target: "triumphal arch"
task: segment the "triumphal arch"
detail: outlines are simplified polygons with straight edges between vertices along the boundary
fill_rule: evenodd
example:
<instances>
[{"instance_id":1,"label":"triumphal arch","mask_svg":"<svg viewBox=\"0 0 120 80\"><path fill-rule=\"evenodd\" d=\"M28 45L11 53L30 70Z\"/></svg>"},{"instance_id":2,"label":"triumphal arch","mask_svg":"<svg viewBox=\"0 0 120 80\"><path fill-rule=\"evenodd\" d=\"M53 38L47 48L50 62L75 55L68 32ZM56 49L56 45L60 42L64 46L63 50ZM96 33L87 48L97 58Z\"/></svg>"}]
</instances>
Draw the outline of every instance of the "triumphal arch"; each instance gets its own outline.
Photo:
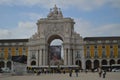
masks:
<instances>
[{"instance_id":1,"label":"triumphal arch","mask_svg":"<svg viewBox=\"0 0 120 80\"><path fill-rule=\"evenodd\" d=\"M82 63L83 61L83 40L81 36L77 33L74 30L74 24L75 24L74 20L68 17L69 18L64 18L62 13L59 7L58 9L55 5L53 9L50 9L50 11L47 17L48 18L41 18L41 19L37 21L37 32L29 39L28 46L28 56L27 65L30 66L35 66L37 67L50 65L49 60L49 48L51 41L55 39L59 39L63 41L63 47L64 61L63 65L70 65L68 66L75 65L76 63L76 59L77 61L76 55L80 54L80 58L77 59L80 59ZM83 66L84 65L80 66L83 67Z\"/></svg>"}]
</instances>

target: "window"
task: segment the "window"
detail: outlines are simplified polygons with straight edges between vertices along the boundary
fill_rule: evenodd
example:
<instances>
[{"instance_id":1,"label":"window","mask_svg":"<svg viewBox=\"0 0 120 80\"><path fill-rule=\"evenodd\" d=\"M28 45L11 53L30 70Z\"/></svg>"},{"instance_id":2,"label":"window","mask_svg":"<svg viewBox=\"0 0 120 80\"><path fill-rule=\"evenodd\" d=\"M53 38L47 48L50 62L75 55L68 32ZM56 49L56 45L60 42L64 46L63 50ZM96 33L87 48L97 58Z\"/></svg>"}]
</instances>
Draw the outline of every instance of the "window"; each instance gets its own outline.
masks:
<instances>
[{"instance_id":1,"label":"window","mask_svg":"<svg viewBox=\"0 0 120 80\"><path fill-rule=\"evenodd\" d=\"M22 51L23 55L26 55L26 48L24 47Z\"/></svg>"},{"instance_id":2,"label":"window","mask_svg":"<svg viewBox=\"0 0 120 80\"><path fill-rule=\"evenodd\" d=\"M4 51L4 48L1 48L2 51Z\"/></svg>"},{"instance_id":3,"label":"window","mask_svg":"<svg viewBox=\"0 0 120 80\"><path fill-rule=\"evenodd\" d=\"M87 46L87 49L89 49L89 46Z\"/></svg>"},{"instance_id":4,"label":"window","mask_svg":"<svg viewBox=\"0 0 120 80\"><path fill-rule=\"evenodd\" d=\"M118 52L118 58L120 58L120 49Z\"/></svg>"},{"instance_id":5,"label":"window","mask_svg":"<svg viewBox=\"0 0 120 80\"><path fill-rule=\"evenodd\" d=\"M104 44L102 47L103 48L105 48Z\"/></svg>"},{"instance_id":6,"label":"window","mask_svg":"<svg viewBox=\"0 0 120 80\"><path fill-rule=\"evenodd\" d=\"M79 51L77 51L76 56L76 58L80 58L80 54Z\"/></svg>"},{"instance_id":7,"label":"window","mask_svg":"<svg viewBox=\"0 0 120 80\"><path fill-rule=\"evenodd\" d=\"M102 51L102 57L105 58L106 58L106 54L105 51Z\"/></svg>"},{"instance_id":8,"label":"window","mask_svg":"<svg viewBox=\"0 0 120 80\"><path fill-rule=\"evenodd\" d=\"M110 58L113 58L114 57L113 52L114 51L110 51Z\"/></svg>"},{"instance_id":9,"label":"window","mask_svg":"<svg viewBox=\"0 0 120 80\"><path fill-rule=\"evenodd\" d=\"M86 58L90 58L90 53L91 52L87 51L86 56Z\"/></svg>"},{"instance_id":10,"label":"window","mask_svg":"<svg viewBox=\"0 0 120 80\"><path fill-rule=\"evenodd\" d=\"M36 51L32 51L31 58L32 59L36 59L35 52Z\"/></svg>"},{"instance_id":11,"label":"window","mask_svg":"<svg viewBox=\"0 0 120 80\"><path fill-rule=\"evenodd\" d=\"M0 54L0 58L3 59L4 57L4 53L2 51Z\"/></svg>"},{"instance_id":12,"label":"window","mask_svg":"<svg viewBox=\"0 0 120 80\"><path fill-rule=\"evenodd\" d=\"M15 49L18 50L18 48Z\"/></svg>"},{"instance_id":13,"label":"window","mask_svg":"<svg viewBox=\"0 0 120 80\"><path fill-rule=\"evenodd\" d=\"M26 50L25 46L23 49L24 50Z\"/></svg>"},{"instance_id":14,"label":"window","mask_svg":"<svg viewBox=\"0 0 120 80\"><path fill-rule=\"evenodd\" d=\"M8 48L9 51L11 51L11 48Z\"/></svg>"},{"instance_id":15,"label":"window","mask_svg":"<svg viewBox=\"0 0 120 80\"><path fill-rule=\"evenodd\" d=\"M110 44L110 48L113 48L112 44L111 46Z\"/></svg>"},{"instance_id":16,"label":"window","mask_svg":"<svg viewBox=\"0 0 120 80\"><path fill-rule=\"evenodd\" d=\"M16 54L18 57L19 53L18 48L16 48Z\"/></svg>"},{"instance_id":17,"label":"window","mask_svg":"<svg viewBox=\"0 0 120 80\"><path fill-rule=\"evenodd\" d=\"M98 58L98 54L96 50L94 53L94 57L97 58Z\"/></svg>"},{"instance_id":18,"label":"window","mask_svg":"<svg viewBox=\"0 0 120 80\"><path fill-rule=\"evenodd\" d=\"M120 45L118 45L118 48L120 48Z\"/></svg>"},{"instance_id":19,"label":"window","mask_svg":"<svg viewBox=\"0 0 120 80\"><path fill-rule=\"evenodd\" d=\"M8 59L12 59L10 58L12 57L10 52L8 52Z\"/></svg>"},{"instance_id":20,"label":"window","mask_svg":"<svg viewBox=\"0 0 120 80\"><path fill-rule=\"evenodd\" d=\"M94 47L96 50L97 46L97 45L95 45Z\"/></svg>"}]
</instances>

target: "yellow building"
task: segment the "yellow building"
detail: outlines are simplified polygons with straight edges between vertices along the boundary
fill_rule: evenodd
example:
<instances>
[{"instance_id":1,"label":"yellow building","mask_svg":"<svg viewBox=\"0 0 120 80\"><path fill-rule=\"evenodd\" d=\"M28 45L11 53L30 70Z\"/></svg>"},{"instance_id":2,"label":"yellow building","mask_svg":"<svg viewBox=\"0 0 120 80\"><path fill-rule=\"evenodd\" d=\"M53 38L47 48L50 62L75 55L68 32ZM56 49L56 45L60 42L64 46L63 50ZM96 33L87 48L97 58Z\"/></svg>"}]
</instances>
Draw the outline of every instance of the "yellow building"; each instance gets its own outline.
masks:
<instances>
[{"instance_id":1,"label":"yellow building","mask_svg":"<svg viewBox=\"0 0 120 80\"><path fill-rule=\"evenodd\" d=\"M120 64L120 37L88 37L84 38L85 43L84 44L84 53L85 61L86 69L92 69L92 68L94 69L99 67L103 65L109 65L116 64Z\"/></svg>"},{"instance_id":2,"label":"yellow building","mask_svg":"<svg viewBox=\"0 0 120 80\"><path fill-rule=\"evenodd\" d=\"M94 69L99 67L103 65L109 65L116 64L120 64L120 37L85 37L84 40L84 49L83 47L84 51L84 61L85 69ZM11 61L12 56L26 55L27 57L28 53L28 47L27 45L28 39L4 39L0 40L0 67L3 68L7 68L11 69L12 63L12 59ZM83 63L80 57L76 62L77 65L82 66Z\"/></svg>"},{"instance_id":3,"label":"yellow building","mask_svg":"<svg viewBox=\"0 0 120 80\"><path fill-rule=\"evenodd\" d=\"M3 68L7 68L11 69L12 63L12 56L26 55L27 57L28 51L28 46L27 48L26 44L28 41L28 39L4 39L0 40L0 67Z\"/></svg>"}]
</instances>

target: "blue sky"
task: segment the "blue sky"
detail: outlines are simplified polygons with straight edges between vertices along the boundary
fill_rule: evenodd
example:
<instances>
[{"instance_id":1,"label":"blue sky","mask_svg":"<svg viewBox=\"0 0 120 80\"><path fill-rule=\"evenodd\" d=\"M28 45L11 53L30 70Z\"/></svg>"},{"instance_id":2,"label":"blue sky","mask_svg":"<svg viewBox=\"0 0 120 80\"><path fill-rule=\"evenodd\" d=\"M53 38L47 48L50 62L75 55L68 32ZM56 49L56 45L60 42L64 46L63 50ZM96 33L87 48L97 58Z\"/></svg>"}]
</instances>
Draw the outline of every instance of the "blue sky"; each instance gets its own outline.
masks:
<instances>
[{"instance_id":1,"label":"blue sky","mask_svg":"<svg viewBox=\"0 0 120 80\"><path fill-rule=\"evenodd\" d=\"M64 17L70 17L74 19L75 23L75 31L81 35L83 37L103 36L120 36L120 0L0 0L0 39L7 39L26 38L30 38L37 30L37 28L36 23L38 19L47 17L48 14L50 10L50 8L53 8L55 4L56 4L58 8L61 8L62 12Z\"/></svg>"}]
</instances>

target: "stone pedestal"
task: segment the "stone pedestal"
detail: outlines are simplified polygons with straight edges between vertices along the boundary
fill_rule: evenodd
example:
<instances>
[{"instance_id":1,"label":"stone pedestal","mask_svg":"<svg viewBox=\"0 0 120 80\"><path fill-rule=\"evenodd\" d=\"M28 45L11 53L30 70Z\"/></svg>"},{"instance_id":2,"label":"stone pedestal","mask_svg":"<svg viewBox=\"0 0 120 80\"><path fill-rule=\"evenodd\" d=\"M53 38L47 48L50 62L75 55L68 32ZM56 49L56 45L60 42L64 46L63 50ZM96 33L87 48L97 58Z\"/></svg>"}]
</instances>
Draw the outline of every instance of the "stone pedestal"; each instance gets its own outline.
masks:
<instances>
[{"instance_id":1,"label":"stone pedestal","mask_svg":"<svg viewBox=\"0 0 120 80\"><path fill-rule=\"evenodd\" d=\"M20 63L16 62L13 62L13 66L12 69L13 67L12 71L13 69L12 74L17 75L22 75L26 74L26 69L27 65L25 64Z\"/></svg>"}]
</instances>

